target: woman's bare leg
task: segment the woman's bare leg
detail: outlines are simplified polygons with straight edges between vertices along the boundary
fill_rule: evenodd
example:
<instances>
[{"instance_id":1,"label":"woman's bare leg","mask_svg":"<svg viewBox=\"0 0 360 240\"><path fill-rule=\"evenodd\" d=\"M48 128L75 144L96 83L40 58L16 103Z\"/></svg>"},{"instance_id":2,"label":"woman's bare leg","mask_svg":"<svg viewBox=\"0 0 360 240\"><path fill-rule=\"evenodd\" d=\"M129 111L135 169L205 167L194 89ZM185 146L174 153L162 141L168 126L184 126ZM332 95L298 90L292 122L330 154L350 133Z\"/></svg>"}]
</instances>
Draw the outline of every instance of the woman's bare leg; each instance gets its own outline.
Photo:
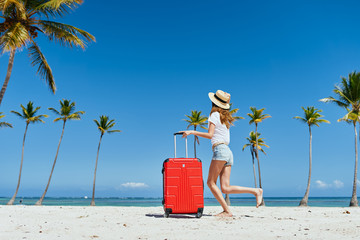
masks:
<instances>
[{"instance_id":1,"label":"woman's bare leg","mask_svg":"<svg viewBox=\"0 0 360 240\"><path fill-rule=\"evenodd\" d=\"M216 184L218 176L219 176L226 162L227 161L223 161L213 160L210 165L208 177L207 184L214 196L220 204L222 207L224 211L221 215L232 216L232 214L230 211L229 207L228 207L224 198L220 190Z\"/></svg>"},{"instance_id":2,"label":"woman's bare leg","mask_svg":"<svg viewBox=\"0 0 360 240\"><path fill-rule=\"evenodd\" d=\"M221 189L222 193L227 194L237 194L246 193L253 194L256 198L257 203L256 208L257 206L258 208L262 201L263 194L263 190L260 188L252 188L237 186L231 186L230 183L231 166L224 166L221 172L220 173L220 179Z\"/></svg>"}]
</instances>

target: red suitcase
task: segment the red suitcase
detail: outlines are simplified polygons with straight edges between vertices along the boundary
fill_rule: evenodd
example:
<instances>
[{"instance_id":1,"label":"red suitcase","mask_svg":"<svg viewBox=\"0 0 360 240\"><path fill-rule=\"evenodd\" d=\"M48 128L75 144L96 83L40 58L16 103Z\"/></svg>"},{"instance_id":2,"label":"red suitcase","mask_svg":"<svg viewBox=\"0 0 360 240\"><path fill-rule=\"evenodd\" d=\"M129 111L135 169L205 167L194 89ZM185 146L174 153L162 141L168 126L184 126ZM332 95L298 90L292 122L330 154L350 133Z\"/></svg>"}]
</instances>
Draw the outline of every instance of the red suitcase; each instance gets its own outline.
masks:
<instances>
[{"instance_id":1,"label":"red suitcase","mask_svg":"<svg viewBox=\"0 0 360 240\"><path fill-rule=\"evenodd\" d=\"M164 161L162 170L163 176L163 203L165 212L164 216L167 217L171 214L196 214L197 219L201 217L204 209L204 200L203 196L204 188L202 173L202 164L200 159L196 158L188 158L187 149L187 138L185 138L186 154L186 158L176 158L176 135L182 135L182 133L175 133L174 136L175 154L175 158L169 158Z\"/></svg>"}]
</instances>

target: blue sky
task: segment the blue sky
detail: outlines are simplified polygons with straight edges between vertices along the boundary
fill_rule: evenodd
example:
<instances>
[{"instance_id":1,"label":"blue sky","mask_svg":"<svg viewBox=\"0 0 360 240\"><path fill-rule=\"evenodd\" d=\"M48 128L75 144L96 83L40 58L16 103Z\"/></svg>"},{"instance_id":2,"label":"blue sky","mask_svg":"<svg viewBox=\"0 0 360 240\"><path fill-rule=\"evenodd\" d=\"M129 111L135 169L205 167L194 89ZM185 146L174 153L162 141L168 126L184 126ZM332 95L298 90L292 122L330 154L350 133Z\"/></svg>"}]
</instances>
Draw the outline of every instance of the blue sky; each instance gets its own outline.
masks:
<instances>
[{"instance_id":1,"label":"blue sky","mask_svg":"<svg viewBox=\"0 0 360 240\"><path fill-rule=\"evenodd\" d=\"M354 162L354 134L351 125L335 122L346 113L334 105L321 103L317 100L331 95L335 84L340 83L340 77L359 69L360 39L358 9L360 4L356 1L219 1L110 1L107 6L91 1L86 1L76 12L60 20L91 32L98 39L84 51L64 48L41 37L37 39L41 48L53 70L58 90L55 95L51 94L45 83L40 80L31 66L25 49L16 53L13 73L0 110L7 115L3 120L13 123L14 129L0 129L1 162L0 175L0 196L12 196L16 186L21 155L21 146L25 123L9 112L31 101L42 107L39 113L50 115L45 124L30 125L26 141L22 181L18 196L40 196L46 185L61 132L61 123L53 123L54 115L46 109L50 107L58 108L60 99L66 98L76 102L76 109L87 111L81 121L68 122L51 184L47 196L90 196L99 134L93 120L104 114L117 121L116 127L122 133L104 136L99 159L96 197L156 196L162 196L162 162L173 155L173 132L185 129L187 125L182 119L193 110L200 110L207 116L212 106L206 93L220 89L231 93L233 105L245 119L237 122L231 130L231 147L235 156L231 179L233 185L254 186L250 151L241 151L246 138L254 126L248 124L249 107L266 108L265 112L273 116L258 127L270 148L260 160L265 196L303 196L306 187L308 170L308 133L306 125L292 118L302 114L301 106L314 106L323 110L323 115L332 122L313 129L313 169L310 196L351 196ZM212 155L210 141L202 139L197 154L202 161L205 182ZM8 54L0 56L0 80L5 78ZM189 138L189 149L192 156L192 138ZM206 187L205 196L212 196ZM180 151L183 143L178 141Z\"/></svg>"}]
</instances>

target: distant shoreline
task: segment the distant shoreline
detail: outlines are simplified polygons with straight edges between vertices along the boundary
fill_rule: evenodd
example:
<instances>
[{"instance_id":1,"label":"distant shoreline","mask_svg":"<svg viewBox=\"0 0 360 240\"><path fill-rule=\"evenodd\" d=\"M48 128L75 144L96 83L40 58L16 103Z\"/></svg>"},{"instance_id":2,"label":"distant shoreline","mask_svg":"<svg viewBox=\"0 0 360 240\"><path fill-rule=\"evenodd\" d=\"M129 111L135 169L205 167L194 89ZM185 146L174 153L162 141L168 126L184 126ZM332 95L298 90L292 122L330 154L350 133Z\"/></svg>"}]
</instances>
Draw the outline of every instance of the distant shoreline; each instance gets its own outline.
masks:
<instances>
[{"instance_id":1,"label":"distant shoreline","mask_svg":"<svg viewBox=\"0 0 360 240\"><path fill-rule=\"evenodd\" d=\"M104 198L95 198L96 206L133 207L155 207L162 206L162 198L130 197L108 197ZM91 198L77 197L48 197L44 199L43 204L49 206L87 206L91 203ZM310 197L308 205L311 207L349 207L350 197ZM264 198L266 206L271 207L294 207L298 206L301 199L301 197L266 197ZM247 197L236 197L230 198L231 202L231 206L241 206L248 207L255 206L255 198ZM28 197L20 198L19 196L13 204L19 205L21 199L22 201L22 205L33 205L40 197ZM218 202L213 198L205 198L204 201L205 206L219 206ZM10 198L6 197L0 197L0 205L5 205Z\"/></svg>"}]
</instances>

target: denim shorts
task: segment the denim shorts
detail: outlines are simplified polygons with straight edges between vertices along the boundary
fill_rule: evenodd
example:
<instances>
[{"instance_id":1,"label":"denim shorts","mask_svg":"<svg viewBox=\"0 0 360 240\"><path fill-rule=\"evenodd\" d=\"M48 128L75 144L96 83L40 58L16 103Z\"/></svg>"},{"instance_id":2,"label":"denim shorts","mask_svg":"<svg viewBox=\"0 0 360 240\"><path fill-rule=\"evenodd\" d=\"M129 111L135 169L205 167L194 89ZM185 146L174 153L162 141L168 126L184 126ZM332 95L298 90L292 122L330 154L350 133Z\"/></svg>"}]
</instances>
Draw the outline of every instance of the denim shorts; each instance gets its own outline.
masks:
<instances>
[{"instance_id":1,"label":"denim shorts","mask_svg":"<svg viewBox=\"0 0 360 240\"><path fill-rule=\"evenodd\" d=\"M222 144L215 146L213 150L213 155L212 160L215 160L226 161L225 167L226 166L232 166L233 164L233 154L229 147L225 144Z\"/></svg>"}]
</instances>

